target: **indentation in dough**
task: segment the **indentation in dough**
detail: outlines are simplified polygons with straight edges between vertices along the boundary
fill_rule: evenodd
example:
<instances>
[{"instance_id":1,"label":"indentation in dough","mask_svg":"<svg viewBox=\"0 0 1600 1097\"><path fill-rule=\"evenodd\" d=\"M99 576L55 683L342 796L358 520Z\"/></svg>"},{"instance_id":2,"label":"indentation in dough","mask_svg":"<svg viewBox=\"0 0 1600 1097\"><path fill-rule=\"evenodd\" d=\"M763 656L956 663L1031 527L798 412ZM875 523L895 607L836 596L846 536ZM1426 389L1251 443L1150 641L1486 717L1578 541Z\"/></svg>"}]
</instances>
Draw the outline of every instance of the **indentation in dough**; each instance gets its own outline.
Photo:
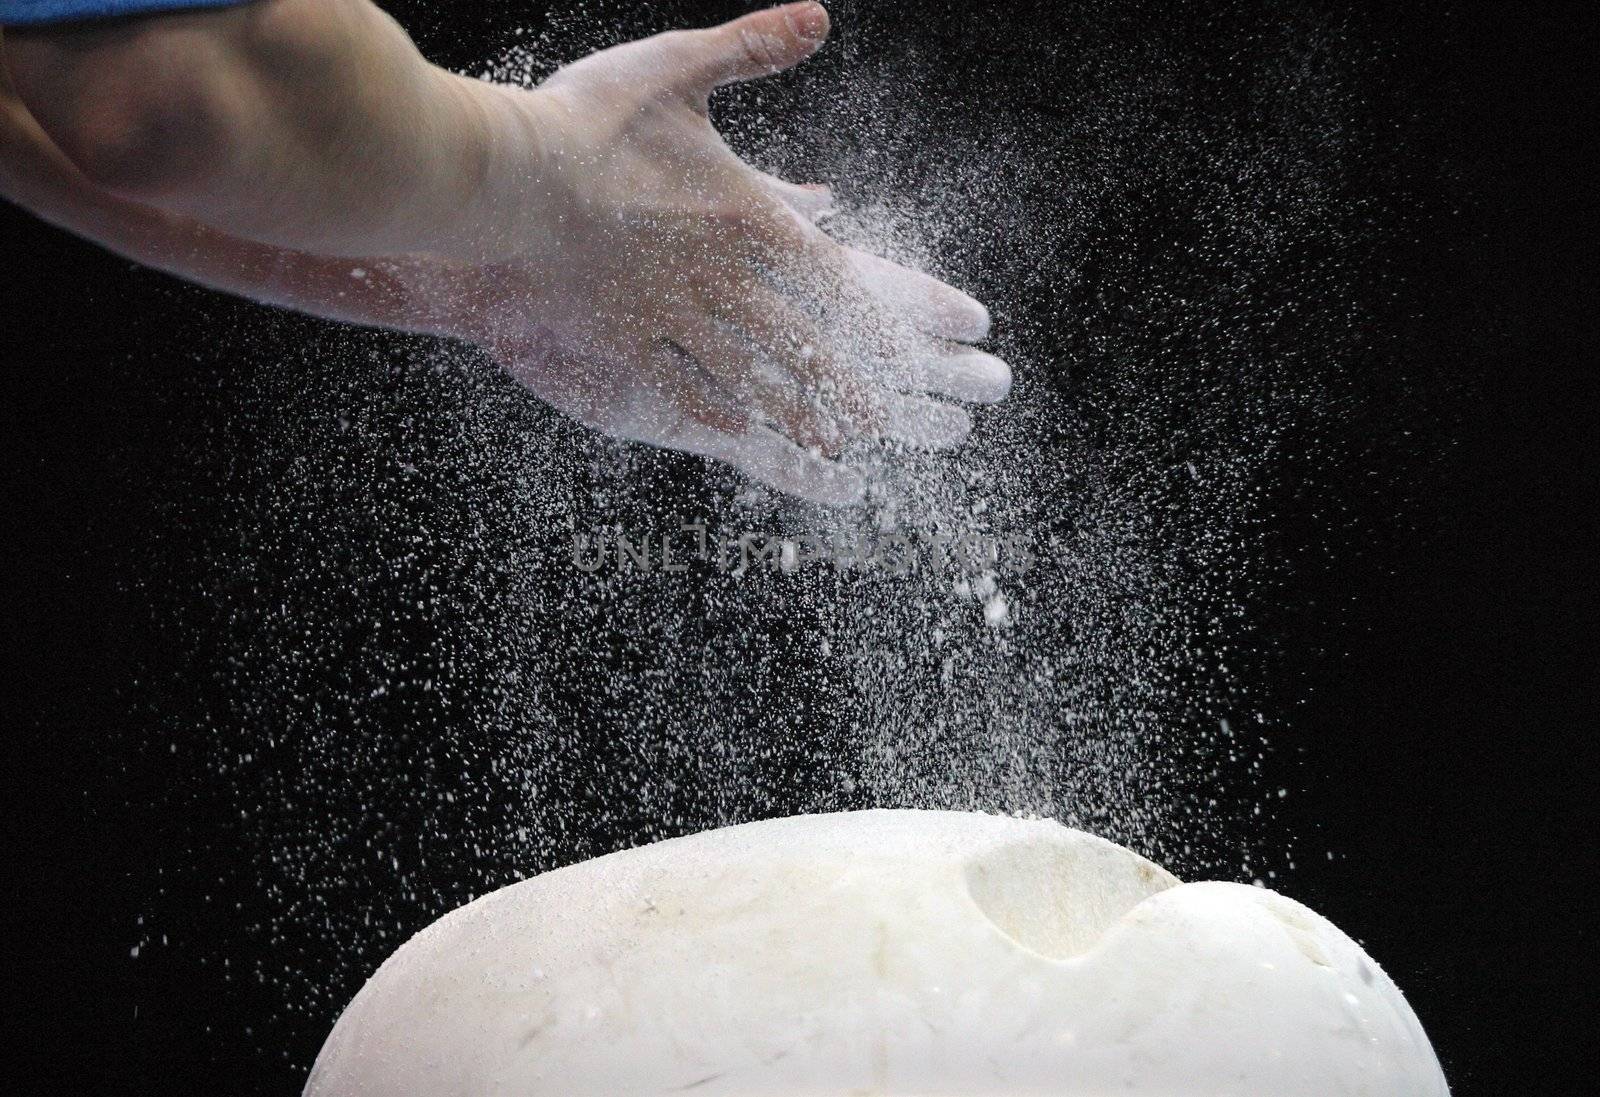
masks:
<instances>
[{"instance_id":1,"label":"indentation in dough","mask_svg":"<svg viewBox=\"0 0 1600 1097\"><path fill-rule=\"evenodd\" d=\"M985 916L1001 931L1019 945L1051 960L1067 960L1090 951L1110 927L1146 898L1179 883L1172 875L1126 850L1099 842L1064 841L1046 831L1039 839L1016 842L978 856L967 864L964 875L970 896Z\"/></svg>"},{"instance_id":2,"label":"indentation in dough","mask_svg":"<svg viewBox=\"0 0 1600 1097\"><path fill-rule=\"evenodd\" d=\"M1283 926L1296 948L1315 965L1331 969L1332 965L1318 938L1317 922L1309 912L1272 893L1266 893L1264 899L1267 909Z\"/></svg>"}]
</instances>

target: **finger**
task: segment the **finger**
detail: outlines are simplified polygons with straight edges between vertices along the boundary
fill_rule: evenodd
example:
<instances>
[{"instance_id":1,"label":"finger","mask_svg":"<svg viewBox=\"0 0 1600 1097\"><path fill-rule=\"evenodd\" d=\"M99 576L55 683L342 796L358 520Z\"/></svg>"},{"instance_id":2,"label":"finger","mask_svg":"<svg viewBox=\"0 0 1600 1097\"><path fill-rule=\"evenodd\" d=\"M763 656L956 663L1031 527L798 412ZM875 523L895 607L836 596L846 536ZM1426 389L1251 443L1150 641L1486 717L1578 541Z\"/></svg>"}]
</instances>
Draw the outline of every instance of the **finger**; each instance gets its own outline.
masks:
<instances>
[{"instance_id":1,"label":"finger","mask_svg":"<svg viewBox=\"0 0 1600 1097\"><path fill-rule=\"evenodd\" d=\"M727 326L709 316L701 320L681 323L675 339L703 373L720 380L721 386L743 396L750 407L800 446L836 456L847 440L840 426L820 401L806 393L785 370Z\"/></svg>"},{"instance_id":2,"label":"finger","mask_svg":"<svg viewBox=\"0 0 1600 1097\"><path fill-rule=\"evenodd\" d=\"M764 365L763 375L771 379L774 368L837 415L848 433L872 433L881 425L883 408L864 370L852 368L818 331L815 322L775 291L753 279L739 291L709 305L724 331L735 332L758 353Z\"/></svg>"},{"instance_id":3,"label":"finger","mask_svg":"<svg viewBox=\"0 0 1600 1097\"><path fill-rule=\"evenodd\" d=\"M858 249L845 248L847 259L867 289L887 306L903 316L925 333L964 342L978 342L988 337L991 327L990 313L982 304L964 293L930 276Z\"/></svg>"},{"instance_id":4,"label":"finger","mask_svg":"<svg viewBox=\"0 0 1600 1097\"><path fill-rule=\"evenodd\" d=\"M741 435L708 433L696 439L700 447L694 451L732 465L749 477L780 492L826 506L844 507L860 503L865 493L866 482L859 472L799 446L772 429L757 425Z\"/></svg>"},{"instance_id":5,"label":"finger","mask_svg":"<svg viewBox=\"0 0 1600 1097\"><path fill-rule=\"evenodd\" d=\"M743 317L760 343L769 338L783 338L785 329L794 329L797 314L810 330L826 332L835 359L849 364L850 370L833 369L835 376L846 377L854 374L881 386L909 353L922 350L927 337L902 310L894 309L867 285L852 255L815 226L794 217L786 228L776 229L763 225L764 237L747 247L742 256L758 287L743 296L766 305L753 316ZM774 335L765 334L771 317L780 323ZM925 276L916 276L951 293L965 297ZM821 373L815 366L812 373L801 373L814 381Z\"/></svg>"},{"instance_id":6,"label":"finger","mask_svg":"<svg viewBox=\"0 0 1600 1097\"><path fill-rule=\"evenodd\" d=\"M792 385L778 386L762 385L757 388L754 401L770 423L786 437L801 447L829 457L836 457L841 453L847 440L836 417L823 407L820 401L806 395Z\"/></svg>"},{"instance_id":7,"label":"finger","mask_svg":"<svg viewBox=\"0 0 1600 1097\"><path fill-rule=\"evenodd\" d=\"M881 301L910 320L924 333L966 342L978 342L988 338L992 325L988 309L969 295L930 276L859 249L847 247L841 249L858 280ZM762 187L810 225L834 209L834 195L827 186L794 184L766 173L755 172Z\"/></svg>"},{"instance_id":8,"label":"finger","mask_svg":"<svg viewBox=\"0 0 1600 1097\"><path fill-rule=\"evenodd\" d=\"M846 279L856 279L854 269L847 261L844 250L806 216L800 216L794 202L804 202L811 189L795 186L789 195L780 194L759 172L752 172L751 186L742 195L741 215L729 218L721 228L721 241L727 245L730 257L736 257L781 276L814 281L825 276L829 283L841 283ZM821 197L831 203L831 192L821 191Z\"/></svg>"},{"instance_id":9,"label":"finger","mask_svg":"<svg viewBox=\"0 0 1600 1097\"><path fill-rule=\"evenodd\" d=\"M756 12L717 27L674 34L664 39L660 48L671 52L681 91L698 101L706 99L714 89L724 84L768 76L797 65L815 53L825 39L830 26L829 15L820 3L806 1Z\"/></svg>"},{"instance_id":10,"label":"finger","mask_svg":"<svg viewBox=\"0 0 1600 1097\"><path fill-rule=\"evenodd\" d=\"M999 358L981 351L948 346L944 349L930 346L925 354L908 355L900 361L891 378L890 386L900 391L928 393L966 402L984 404L997 404L1008 396L1012 385L1012 374L1009 366Z\"/></svg>"},{"instance_id":11,"label":"finger","mask_svg":"<svg viewBox=\"0 0 1600 1097\"><path fill-rule=\"evenodd\" d=\"M658 388L669 403L695 422L722 432L741 433L748 425L750 417L731 393L703 368L693 351L670 341L662 341L655 362L659 379Z\"/></svg>"},{"instance_id":12,"label":"finger","mask_svg":"<svg viewBox=\"0 0 1600 1097\"><path fill-rule=\"evenodd\" d=\"M960 445L972 433L972 420L965 410L955 405L916 396L893 394L885 400L885 422L880 434L887 439L927 449L947 449Z\"/></svg>"},{"instance_id":13,"label":"finger","mask_svg":"<svg viewBox=\"0 0 1600 1097\"><path fill-rule=\"evenodd\" d=\"M756 428L742 437L739 458L732 463L748 476L781 492L827 506L848 506L860 503L865 494L866 484L861 474L837 462L824 459L820 455L800 448L776 432Z\"/></svg>"},{"instance_id":14,"label":"finger","mask_svg":"<svg viewBox=\"0 0 1600 1097\"><path fill-rule=\"evenodd\" d=\"M674 438L686 429L703 427L721 432L739 433L748 427L750 416L714 379L703 375L682 350L663 341L634 357L611 360L575 353L544 335L500 341L493 353L510 375L546 402L586 426L612 436L675 449Z\"/></svg>"}]
</instances>

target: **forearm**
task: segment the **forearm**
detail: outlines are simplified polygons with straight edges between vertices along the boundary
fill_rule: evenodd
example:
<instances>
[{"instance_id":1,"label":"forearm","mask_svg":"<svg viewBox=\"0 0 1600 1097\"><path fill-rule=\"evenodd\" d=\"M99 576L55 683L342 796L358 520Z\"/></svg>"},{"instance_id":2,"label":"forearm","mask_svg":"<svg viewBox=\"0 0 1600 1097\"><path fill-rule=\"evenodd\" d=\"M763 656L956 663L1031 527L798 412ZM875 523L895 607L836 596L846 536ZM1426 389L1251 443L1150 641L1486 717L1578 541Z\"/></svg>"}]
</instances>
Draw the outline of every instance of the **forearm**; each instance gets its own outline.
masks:
<instances>
[{"instance_id":1,"label":"forearm","mask_svg":"<svg viewBox=\"0 0 1600 1097\"><path fill-rule=\"evenodd\" d=\"M342 321L428 332L450 330L448 319L437 303L416 296L379 264L320 257L230 236L187 218L122 199L91 183L52 142L22 104L0 63L0 198L12 201L58 227L92 240L133 260L207 286L267 303Z\"/></svg>"},{"instance_id":2,"label":"forearm","mask_svg":"<svg viewBox=\"0 0 1600 1097\"><path fill-rule=\"evenodd\" d=\"M470 258L491 246L499 232L489 180L499 160L525 155L506 100L494 90L426 63L402 29L367 0L260 0L237 8L11 34L5 49L20 95L48 135L92 182L113 193L256 241L323 254L357 256L427 252Z\"/></svg>"}]
</instances>

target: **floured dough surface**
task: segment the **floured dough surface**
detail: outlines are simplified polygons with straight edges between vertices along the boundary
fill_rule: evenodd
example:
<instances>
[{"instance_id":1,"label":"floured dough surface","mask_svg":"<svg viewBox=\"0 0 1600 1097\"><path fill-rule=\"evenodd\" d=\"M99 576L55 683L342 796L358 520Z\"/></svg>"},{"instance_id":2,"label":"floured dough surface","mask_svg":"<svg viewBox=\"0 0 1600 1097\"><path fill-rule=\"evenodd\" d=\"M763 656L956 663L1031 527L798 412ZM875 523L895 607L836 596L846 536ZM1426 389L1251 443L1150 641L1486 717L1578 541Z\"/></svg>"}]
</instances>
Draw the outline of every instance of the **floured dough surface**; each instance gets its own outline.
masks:
<instances>
[{"instance_id":1,"label":"floured dough surface","mask_svg":"<svg viewBox=\"0 0 1600 1097\"><path fill-rule=\"evenodd\" d=\"M1001 1095L1205 1094L1430 1097L1448 1092L1428 1040L1397 988L1354 942L1310 910L1265 890L1229 884L1185 884L1131 851L1051 822L949 812L878 811L774 820L686 837L604 857L508 887L445 917L400 949L363 989L329 1038L306 1091L309 1097L732 1095Z\"/></svg>"}]
</instances>

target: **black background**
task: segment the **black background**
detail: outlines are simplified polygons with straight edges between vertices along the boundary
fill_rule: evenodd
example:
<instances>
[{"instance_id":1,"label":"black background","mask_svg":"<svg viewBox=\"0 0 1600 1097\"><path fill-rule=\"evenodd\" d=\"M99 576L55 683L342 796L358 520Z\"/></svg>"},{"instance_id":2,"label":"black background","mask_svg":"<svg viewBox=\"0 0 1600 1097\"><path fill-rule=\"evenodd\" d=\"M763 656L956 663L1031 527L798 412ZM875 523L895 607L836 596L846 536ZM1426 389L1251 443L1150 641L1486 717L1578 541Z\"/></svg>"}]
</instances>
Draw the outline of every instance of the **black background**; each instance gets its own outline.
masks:
<instances>
[{"instance_id":1,"label":"black background","mask_svg":"<svg viewBox=\"0 0 1600 1097\"><path fill-rule=\"evenodd\" d=\"M1593 107L1580 83L1596 52L1593 19L1552 5L1349 5L1353 26L1384 48L1374 76L1390 99L1413 104L1395 138L1415 167L1438 163L1438 217L1393 261L1405 290L1393 313L1418 378L1451 378L1427 429L1450 442L1428 465L1411 522L1394 524L1389 499L1351 494L1350 508L1371 507L1358 567L1309 568L1263 628L1276 640L1270 688L1293 711L1297 747L1272 761L1299 792L1269 824L1344 852L1339 859L1305 858L1283 888L1363 940L1409 994L1459 1094L1562 1092L1584 1064L1593 975L1589 823L1594 731L1594 288L1584 216L1592 209ZM249 330L254 309L173 284L44 227L10 207L0 210L5 319L0 325L0 430L11 491L4 523L4 758L9 972L20 977L9 1038L32 1092L292 1093L332 1014L277 1022L269 993L197 960L133 961L128 954L157 869L169 871L173 835L227 822L197 789L177 830L128 805L173 803L144 733L183 699L158 674L173 619L214 620L185 610L180 586L151 590L149 572L183 572L182 552L201 554L227 513L202 497L177 537L153 535L170 517L172 453L215 396L250 355L282 355L297 341L334 337L312 322L284 321L248 352L206 334ZM1032 81L1038 46L1077 35L1075 7L881 4L860 18L905 19L904 34L948 56L952 86L961 89L960 49L992 50L1001 72ZM512 24L538 22L537 5L390 4L434 59L464 65L504 44ZM1345 4L1125 5L1161 35L1224 35L1215 12L1270 22ZM249 920L251 896L208 897L194 881L175 885L177 901L199 903L188 933L234 939L228 920ZM736 14L734 5L652 6L631 16L636 31ZM1320 535L1290 490L1275 534L1289 547ZM151 561L151 544L178 546L179 560Z\"/></svg>"}]
</instances>

